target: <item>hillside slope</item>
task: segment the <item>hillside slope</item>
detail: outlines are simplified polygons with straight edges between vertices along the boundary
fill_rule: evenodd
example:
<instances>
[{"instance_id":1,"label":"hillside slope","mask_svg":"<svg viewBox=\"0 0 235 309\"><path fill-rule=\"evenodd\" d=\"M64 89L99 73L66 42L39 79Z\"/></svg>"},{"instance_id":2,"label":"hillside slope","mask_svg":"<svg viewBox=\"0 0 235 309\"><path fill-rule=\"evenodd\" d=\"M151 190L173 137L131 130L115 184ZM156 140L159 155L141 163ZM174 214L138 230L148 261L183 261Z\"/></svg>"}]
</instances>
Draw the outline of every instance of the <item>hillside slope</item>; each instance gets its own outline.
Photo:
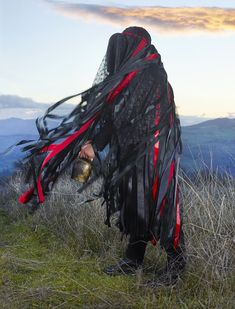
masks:
<instances>
[{"instance_id":1,"label":"hillside slope","mask_svg":"<svg viewBox=\"0 0 235 309\"><path fill-rule=\"evenodd\" d=\"M208 121L192 126L182 127L183 151L182 161L181 162L184 169L189 170L209 167L212 171L218 169L221 173L225 170L230 171L231 175L235 175L235 119L223 118Z\"/></svg>"},{"instance_id":2,"label":"hillside slope","mask_svg":"<svg viewBox=\"0 0 235 309\"><path fill-rule=\"evenodd\" d=\"M192 126L182 126L183 154L181 160L181 165L185 171L189 173L196 169L205 169L209 168L214 171L218 169L222 174L225 170L235 176L235 119L222 118L206 121ZM37 139L37 132L35 124L35 120L26 120L15 118L8 118L10 119L0 120L0 153L14 143L22 139ZM11 174L14 168L14 162L23 157L18 148L14 150L6 156L1 157L0 172L0 176L6 174Z\"/></svg>"}]
</instances>

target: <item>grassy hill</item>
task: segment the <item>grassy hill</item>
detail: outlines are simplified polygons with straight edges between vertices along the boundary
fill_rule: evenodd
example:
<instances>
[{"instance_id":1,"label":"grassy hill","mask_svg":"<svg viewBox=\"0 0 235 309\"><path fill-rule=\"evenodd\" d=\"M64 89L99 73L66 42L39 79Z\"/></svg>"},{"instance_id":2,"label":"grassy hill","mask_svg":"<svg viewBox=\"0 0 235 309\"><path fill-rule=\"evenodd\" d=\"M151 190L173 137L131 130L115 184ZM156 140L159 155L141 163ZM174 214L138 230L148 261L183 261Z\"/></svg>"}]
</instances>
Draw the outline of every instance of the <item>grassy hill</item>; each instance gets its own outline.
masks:
<instances>
[{"instance_id":1,"label":"grassy hill","mask_svg":"<svg viewBox=\"0 0 235 309\"><path fill-rule=\"evenodd\" d=\"M174 288L150 288L142 285L148 280L154 278L154 271L164 266L165 260L165 254L158 247L148 246L143 271L131 276L110 277L103 273L103 267L115 263L122 257L126 241L121 242L119 233L114 227L110 228L104 225L105 209L101 205L99 200L88 204L82 204L82 200L87 197L97 188L98 184L86 191L83 196L77 195L77 182L72 182L68 174L55 187L54 192L33 216L28 215L24 206L19 205L17 201L22 185L21 181L22 175L18 174L6 185L0 197L0 290L1 308L6 309L47 308L123 308L139 309L146 308L167 308L171 309L180 308L233 308L234 302L235 275L234 268L235 245L234 240L234 179L227 177L222 180L215 177L206 179L199 174L195 183L189 180L186 175L180 175L181 189L181 202L184 206L184 222L188 259L188 265L185 274Z\"/></svg>"}]
</instances>

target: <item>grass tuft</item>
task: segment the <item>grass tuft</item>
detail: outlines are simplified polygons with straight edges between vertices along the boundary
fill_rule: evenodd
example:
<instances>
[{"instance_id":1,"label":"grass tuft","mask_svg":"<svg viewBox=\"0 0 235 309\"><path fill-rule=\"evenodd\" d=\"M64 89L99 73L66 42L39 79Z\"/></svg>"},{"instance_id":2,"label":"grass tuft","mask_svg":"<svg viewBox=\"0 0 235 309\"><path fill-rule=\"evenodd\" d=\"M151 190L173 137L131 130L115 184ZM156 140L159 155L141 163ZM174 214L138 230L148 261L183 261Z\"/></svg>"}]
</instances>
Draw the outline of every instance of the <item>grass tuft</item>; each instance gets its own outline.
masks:
<instances>
[{"instance_id":1,"label":"grass tuft","mask_svg":"<svg viewBox=\"0 0 235 309\"><path fill-rule=\"evenodd\" d=\"M212 174L206 177L199 172L193 180L182 173L180 177L181 187L181 200L184 206L184 222L188 259L188 265L185 274L174 288L163 288L153 289L142 286L146 281L154 278L154 271L165 265L165 254L158 247L148 246L143 271L133 276L124 276L110 277L104 274L103 268L118 261L123 255L126 243L125 239L121 242L119 233L115 227L109 228L104 225L105 211L100 200L83 205L84 198L89 198L93 192L99 189L99 183L88 189L85 195L77 195L77 183L71 181L69 176L64 177L57 185L47 202L33 216L29 215L24 207L18 204L17 199L21 191L22 185L21 180L22 176L19 172L7 183L0 200L0 290L1 308L19 309L35 308L170 308L233 308L235 280L234 261L235 246L234 237L234 180L229 175L222 178Z\"/></svg>"}]
</instances>

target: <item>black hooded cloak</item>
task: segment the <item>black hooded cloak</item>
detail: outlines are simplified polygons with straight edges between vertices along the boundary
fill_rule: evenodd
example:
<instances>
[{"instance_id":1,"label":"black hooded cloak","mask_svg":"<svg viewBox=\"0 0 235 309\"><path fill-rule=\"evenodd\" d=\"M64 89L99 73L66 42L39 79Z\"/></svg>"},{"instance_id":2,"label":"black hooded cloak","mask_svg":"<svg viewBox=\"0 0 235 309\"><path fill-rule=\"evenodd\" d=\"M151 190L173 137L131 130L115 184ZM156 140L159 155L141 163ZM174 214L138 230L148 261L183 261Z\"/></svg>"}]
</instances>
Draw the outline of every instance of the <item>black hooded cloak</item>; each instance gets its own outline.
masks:
<instances>
[{"instance_id":1,"label":"black hooded cloak","mask_svg":"<svg viewBox=\"0 0 235 309\"><path fill-rule=\"evenodd\" d=\"M119 212L119 227L121 232L136 239L150 240L154 243L159 239L162 247L178 246L181 221L179 202L179 190L177 177L178 173L179 155L181 151L180 124L175 107L173 91L168 81L166 72L161 61L161 57L151 42L151 37L145 29L138 27L130 27L119 33L112 35L109 41L107 51L92 87L82 93L63 99L49 108L44 115L36 120L39 137L37 141L20 141L18 145L27 143L22 150L28 152L24 162L30 162L31 188L18 199L22 203L26 203L34 199L38 204L44 202L45 197L63 171L67 169L76 158L84 143L91 139L97 155L108 143L109 147L108 153L101 166L101 172L104 177L103 195L107 209L107 218L106 223L110 225L110 215ZM61 116L55 113L59 106L73 97L81 98L79 102L70 114ZM60 123L55 128L49 128L48 122L52 119L59 119Z\"/></svg>"}]
</instances>

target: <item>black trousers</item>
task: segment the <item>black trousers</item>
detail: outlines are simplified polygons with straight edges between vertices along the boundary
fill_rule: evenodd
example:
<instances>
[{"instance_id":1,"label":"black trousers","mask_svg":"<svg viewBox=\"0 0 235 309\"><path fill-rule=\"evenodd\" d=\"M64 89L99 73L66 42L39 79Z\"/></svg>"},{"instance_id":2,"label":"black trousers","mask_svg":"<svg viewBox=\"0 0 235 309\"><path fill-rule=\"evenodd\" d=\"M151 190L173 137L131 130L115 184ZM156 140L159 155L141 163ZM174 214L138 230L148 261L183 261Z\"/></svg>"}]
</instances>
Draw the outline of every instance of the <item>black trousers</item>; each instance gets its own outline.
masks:
<instances>
[{"instance_id":1,"label":"black trousers","mask_svg":"<svg viewBox=\"0 0 235 309\"><path fill-rule=\"evenodd\" d=\"M131 239L130 237L129 243L126 250L126 258L127 258L139 264L141 264L143 261L147 245L147 241L146 240L136 239ZM168 263L175 261L181 262L182 260L185 264L186 249L185 248L184 233L181 225L179 241L179 244L176 250L175 250L173 246L167 249L166 250Z\"/></svg>"}]
</instances>

